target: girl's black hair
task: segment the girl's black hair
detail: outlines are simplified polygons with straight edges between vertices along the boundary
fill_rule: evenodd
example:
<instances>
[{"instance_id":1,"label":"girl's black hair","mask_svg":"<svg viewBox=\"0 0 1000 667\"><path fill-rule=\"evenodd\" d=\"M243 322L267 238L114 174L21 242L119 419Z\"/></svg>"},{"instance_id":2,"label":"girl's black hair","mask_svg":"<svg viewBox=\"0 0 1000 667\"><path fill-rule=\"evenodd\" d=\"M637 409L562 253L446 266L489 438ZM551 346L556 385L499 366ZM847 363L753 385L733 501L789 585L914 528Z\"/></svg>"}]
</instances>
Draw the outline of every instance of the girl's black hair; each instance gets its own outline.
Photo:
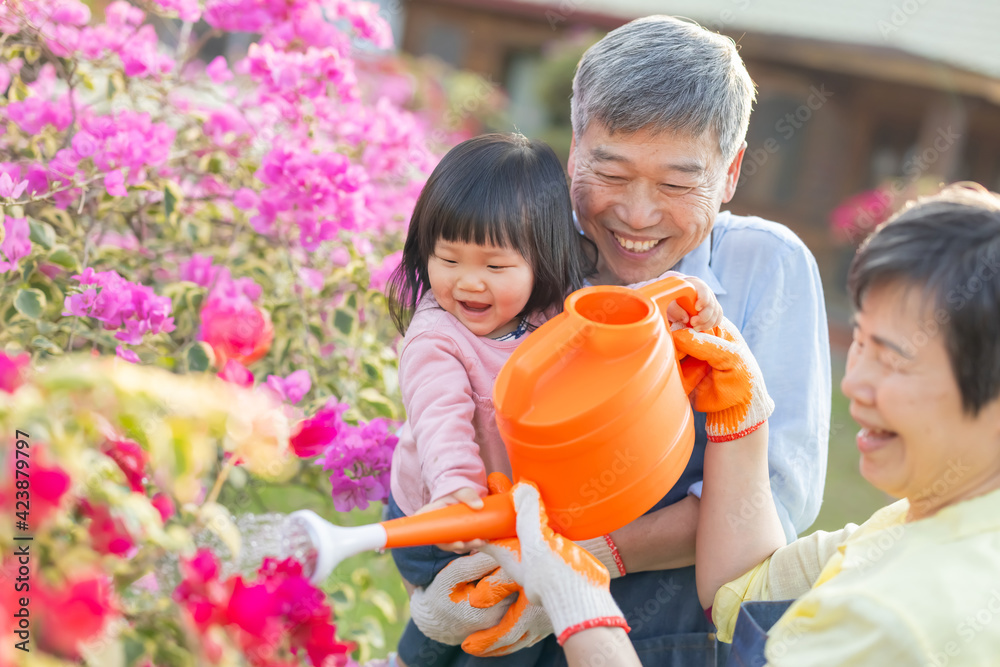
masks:
<instances>
[{"instance_id":1,"label":"girl's black hair","mask_svg":"<svg viewBox=\"0 0 1000 667\"><path fill-rule=\"evenodd\" d=\"M543 142L529 140L521 134L485 134L460 143L446 154L431 174L416 203L404 244L402 262L390 277L387 290L390 315L399 332L403 335L421 297L430 290L427 264L438 240L504 247L517 250L533 269L534 283L531 295L520 316L526 316L561 304L569 293L581 287L594 268L582 249L584 238L575 228L566 176L553 150Z\"/></svg>"}]
</instances>

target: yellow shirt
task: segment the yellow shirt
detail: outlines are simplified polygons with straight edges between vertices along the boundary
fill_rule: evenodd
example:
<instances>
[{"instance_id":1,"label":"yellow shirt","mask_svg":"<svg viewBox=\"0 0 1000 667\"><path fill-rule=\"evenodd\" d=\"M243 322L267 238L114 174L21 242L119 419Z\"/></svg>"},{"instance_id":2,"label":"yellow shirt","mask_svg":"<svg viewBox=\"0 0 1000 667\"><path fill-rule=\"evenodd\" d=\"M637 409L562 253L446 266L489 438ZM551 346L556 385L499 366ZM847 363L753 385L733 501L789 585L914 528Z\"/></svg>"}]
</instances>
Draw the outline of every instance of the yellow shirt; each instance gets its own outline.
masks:
<instances>
[{"instance_id":1,"label":"yellow shirt","mask_svg":"<svg viewBox=\"0 0 1000 667\"><path fill-rule=\"evenodd\" d=\"M904 666L955 667L1000 665L1000 491L996 491L946 508L931 517L906 524L908 501L902 500L878 511L860 527L850 526L834 533L817 533L778 550L770 559L722 588L714 599L713 614L722 641L730 641L741 601L798 598L768 634L765 653L769 665L776 667L805 667L822 665L888 667Z\"/></svg>"}]
</instances>

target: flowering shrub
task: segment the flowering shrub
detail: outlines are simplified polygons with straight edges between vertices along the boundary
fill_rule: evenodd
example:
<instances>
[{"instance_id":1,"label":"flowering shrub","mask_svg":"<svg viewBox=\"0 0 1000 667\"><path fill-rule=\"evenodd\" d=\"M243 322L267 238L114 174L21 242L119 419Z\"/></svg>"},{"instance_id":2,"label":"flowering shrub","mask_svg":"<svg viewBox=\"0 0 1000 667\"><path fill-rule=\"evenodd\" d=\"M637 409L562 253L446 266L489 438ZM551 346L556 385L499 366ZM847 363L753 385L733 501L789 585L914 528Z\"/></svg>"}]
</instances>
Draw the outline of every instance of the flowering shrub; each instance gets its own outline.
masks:
<instances>
[{"instance_id":1,"label":"flowering shrub","mask_svg":"<svg viewBox=\"0 0 1000 667\"><path fill-rule=\"evenodd\" d=\"M164 554L196 558L191 536L204 529L238 550L230 514L334 505L341 512L384 499L399 407L393 332L384 311L384 279L398 262L400 237L424 178L442 151L475 129L477 110L499 107L493 87L466 76L423 75L411 61L371 53L390 44L389 28L371 4L349 0L114 0L98 21L80 0L8 0L0 5L0 345L0 416L6 435L20 429L31 433L31 520L39 555L33 562L33 606L55 605L33 620L42 661L84 658L95 664L312 664L329 654L340 665L347 649L333 640L328 609L319 604L302 620L276 608L262 635L247 633L248 619L223 615L200 627L198 605L163 608L172 590L153 590L156 610L143 607L133 590ZM384 647L380 624L397 622L399 604L365 574L382 566L373 560L325 586L344 610L362 599L381 616L364 616L344 634L356 641L359 660ZM298 585L293 563L260 573L256 584L228 576L202 579L203 588L277 599ZM199 61L204 44L235 31L256 35L244 54ZM11 574L12 533L0 528L0 573ZM0 505L9 510L18 490L1 482ZM117 364L80 361L80 352L117 357ZM12 442L3 441L3 466L17 465ZM0 657L4 665L13 642L5 641ZM463 100L442 93L441 80Z\"/></svg>"},{"instance_id":2,"label":"flowering shrub","mask_svg":"<svg viewBox=\"0 0 1000 667\"><path fill-rule=\"evenodd\" d=\"M31 501L21 523L4 522L0 534L4 557L0 567L14 579L16 537L31 533L27 597L33 614L31 651L71 661L86 657L92 662L130 655L132 664L240 664L239 655L250 665L327 664L346 665L351 645L337 640L326 595L305 579L297 562L265 560L252 583L238 574L223 577L221 565L211 551L194 549L197 534L214 533L234 555L246 547L228 512L216 500L223 475L232 468L212 463L240 458L263 476L279 474L298 459L288 451L289 418L276 394L239 387L210 376L183 376L118 360L90 360L77 355L35 374L0 401L0 423L5 433L17 433L17 438L4 438L0 453L7 474L0 490L0 509L14 517L16 501L28 488ZM153 574L153 565L172 553L180 557L180 585L168 590L169 578ZM12 585L5 585L0 592L0 608L12 615L22 606ZM5 630L4 651L24 640ZM153 594L178 600L180 607L149 601Z\"/></svg>"}]
</instances>

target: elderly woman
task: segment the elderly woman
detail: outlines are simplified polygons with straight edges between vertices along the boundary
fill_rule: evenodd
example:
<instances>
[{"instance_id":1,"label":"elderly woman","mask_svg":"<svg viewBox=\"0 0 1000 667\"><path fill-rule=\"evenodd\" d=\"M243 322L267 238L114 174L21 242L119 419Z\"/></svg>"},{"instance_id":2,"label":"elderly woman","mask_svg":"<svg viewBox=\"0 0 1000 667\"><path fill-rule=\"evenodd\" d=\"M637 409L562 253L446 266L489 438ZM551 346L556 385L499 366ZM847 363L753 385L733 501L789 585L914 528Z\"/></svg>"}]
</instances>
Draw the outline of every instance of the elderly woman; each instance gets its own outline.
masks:
<instances>
[{"instance_id":1,"label":"elderly woman","mask_svg":"<svg viewBox=\"0 0 1000 667\"><path fill-rule=\"evenodd\" d=\"M1000 650L1000 198L980 188L953 186L936 196L917 201L876 232L860 249L849 272L849 289L857 309L853 339L841 388L861 429L857 437L862 475L877 488L901 500L876 512L866 523L831 533L819 532L783 547L773 504L760 501L760 489L768 489L766 467L759 465L760 446L732 448L726 443L713 443L706 453L704 490L699 522L696 566L701 604L708 606L723 640L754 626L750 616L738 611L771 600L793 599L768 632L762 656L750 657L747 664L789 665L997 665ZM604 584L584 556L539 523L539 498L532 486L520 485L516 493L522 557L499 544L486 547L522 580L529 596L540 600L561 632L570 666L590 664L598 654L605 665L639 665L622 629L614 627L616 612ZM729 349L753 364L745 348L733 344ZM758 511L741 511L756 492ZM761 562L761 552L769 543L772 554Z\"/></svg>"}]
</instances>

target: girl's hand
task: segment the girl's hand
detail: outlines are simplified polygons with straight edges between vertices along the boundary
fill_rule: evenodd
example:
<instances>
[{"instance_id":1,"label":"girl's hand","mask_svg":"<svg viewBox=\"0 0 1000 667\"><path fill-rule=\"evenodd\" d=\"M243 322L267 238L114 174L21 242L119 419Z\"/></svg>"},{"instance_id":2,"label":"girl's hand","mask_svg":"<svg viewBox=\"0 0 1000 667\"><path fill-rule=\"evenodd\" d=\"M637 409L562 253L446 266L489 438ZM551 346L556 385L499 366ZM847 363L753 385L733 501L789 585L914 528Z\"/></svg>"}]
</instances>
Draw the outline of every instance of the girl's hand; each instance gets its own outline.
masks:
<instances>
[{"instance_id":1,"label":"girl's hand","mask_svg":"<svg viewBox=\"0 0 1000 667\"><path fill-rule=\"evenodd\" d=\"M691 317L675 302L670 303L667 309L667 317L670 322L688 325L697 331L707 331L719 325L723 317L722 308L714 294L707 284L699 278L686 275L682 277L693 285L697 291L698 297L695 305L698 310L697 314Z\"/></svg>"},{"instance_id":2,"label":"girl's hand","mask_svg":"<svg viewBox=\"0 0 1000 667\"><path fill-rule=\"evenodd\" d=\"M448 495L442 497L426 505L418 510L415 514L420 514L430 511L437 510L456 503L463 503L475 511L483 508L483 502L477 491L470 487L464 487ZM484 545L486 541L478 539L473 541L447 543L434 545L441 549L458 553L467 553Z\"/></svg>"}]
</instances>

